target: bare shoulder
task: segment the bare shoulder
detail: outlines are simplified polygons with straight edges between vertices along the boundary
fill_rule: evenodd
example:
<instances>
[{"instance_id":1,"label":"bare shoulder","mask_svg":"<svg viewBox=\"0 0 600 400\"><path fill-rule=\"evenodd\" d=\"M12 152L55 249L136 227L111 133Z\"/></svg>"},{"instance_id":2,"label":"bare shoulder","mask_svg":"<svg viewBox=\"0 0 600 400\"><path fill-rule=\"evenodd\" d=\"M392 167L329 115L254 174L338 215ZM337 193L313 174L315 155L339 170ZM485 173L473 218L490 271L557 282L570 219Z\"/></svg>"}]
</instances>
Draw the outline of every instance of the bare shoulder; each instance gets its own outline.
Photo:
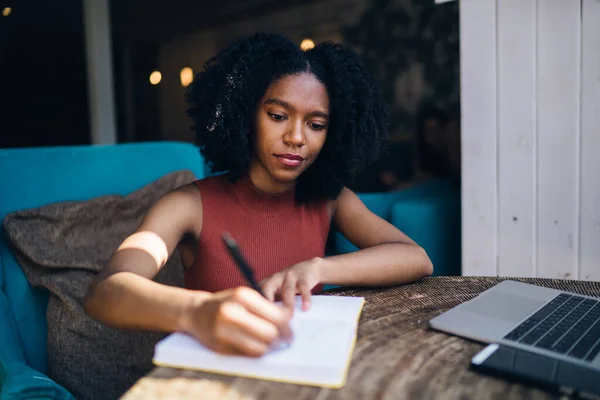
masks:
<instances>
[{"instance_id":1,"label":"bare shoulder","mask_svg":"<svg viewBox=\"0 0 600 400\"><path fill-rule=\"evenodd\" d=\"M201 205L201 197L196 182L191 182L175 189L165 195L165 196L170 196L178 201L193 203L197 205Z\"/></svg>"},{"instance_id":2,"label":"bare shoulder","mask_svg":"<svg viewBox=\"0 0 600 400\"><path fill-rule=\"evenodd\" d=\"M202 201L200 193L195 182L191 182L191 183L181 186L165 194L157 203L160 202L167 203L171 207L173 207L172 212L175 213L183 213L187 215L201 213L202 209Z\"/></svg>"},{"instance_id":3,"label":"bare shoulder","mask_svg":"<svg viewBox=\"0 0 600 400\"><path fill-rule=\"evenodd\" d=\"M154 203L145 217L140 228L156 228L167 225L175 229L181 233L188 233L198 237L202 224L202 199L195 182L181 186L165 194Z\"/></svg>"},{"instance_id":4,"label":"bare shoulder","mask_svg":"<svg viewBox=\"0 0 600 400\"><path fill-rule=\"evenodd\" d=\"M336 199L332 201L330 206L331 208L331 212L332 218L340 207L344 208L349 202L351 206L357 204L361 205L363 204L359 197L352 190L347 187L343 187L342 191L340 193Z\"/></svg>"}]
</instances>

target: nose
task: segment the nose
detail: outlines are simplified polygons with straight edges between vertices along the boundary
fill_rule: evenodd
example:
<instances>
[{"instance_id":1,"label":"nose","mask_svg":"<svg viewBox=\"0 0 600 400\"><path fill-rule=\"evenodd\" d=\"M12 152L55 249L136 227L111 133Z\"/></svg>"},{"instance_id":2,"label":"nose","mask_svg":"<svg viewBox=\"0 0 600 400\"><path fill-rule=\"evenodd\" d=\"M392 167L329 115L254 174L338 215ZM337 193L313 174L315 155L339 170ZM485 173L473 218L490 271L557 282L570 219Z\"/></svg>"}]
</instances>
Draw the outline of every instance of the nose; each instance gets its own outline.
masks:
<instances>
[{"instance_id":1,"label":"nose","mask_svg":"<svg viewBox=\"0 0 600 400\"><path fill-rule=\"evenodd\" d=\"M306 144L306 137L303 130L303 125L302 121L299 121L294 124L290 128L285 134L283 139L286 144L295 146L300 147Z\"/></svg>"}]
</instances>

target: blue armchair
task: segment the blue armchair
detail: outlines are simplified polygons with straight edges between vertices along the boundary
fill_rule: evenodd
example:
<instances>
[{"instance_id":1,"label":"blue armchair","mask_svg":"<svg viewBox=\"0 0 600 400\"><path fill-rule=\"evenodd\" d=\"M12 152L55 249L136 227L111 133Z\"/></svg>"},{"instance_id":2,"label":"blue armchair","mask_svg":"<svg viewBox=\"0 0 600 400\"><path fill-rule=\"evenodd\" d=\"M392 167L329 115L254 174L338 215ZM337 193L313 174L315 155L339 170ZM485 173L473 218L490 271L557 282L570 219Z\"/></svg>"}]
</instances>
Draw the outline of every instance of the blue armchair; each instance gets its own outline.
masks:
<instances>
[{"instance_id":1,"label":"blue armchair","mask_svg":"<svg viewBox=\"0 0 600 400\"><path fill-rule=\"evenodd\" d=\"M11 149L0 149L0 221L8 213L16 210L36 207L55 202L70 200L82 200L109 194L127 194L172 171L187 169L191 171L199 178L206 176L204 161L196 147L190 144L171 142L157 142L99 146L78 146ZM41 398L72 399L71 394L46 376L46 312L48 293L31 287L9 248L0 226L0 338L0 399L37 399Z\"/></svg>"},{"instance_id":2,"label":"blue armchair","mask_svg":"<svg viewBox=\"0 0 600 400\"><path fill-rule=\"evenodd\" d=\"M461 210L460 191L454 187L451 181L442 179L436 179L402 190L392 192L372 193L356 193L372 212L385 219L400 229L426 250L434 266L434 275L460 275L461 250ZM356 251L358 249L338 232L334 230L333 234L334 252L340 254Z\"/></svg>"}]
</instances>

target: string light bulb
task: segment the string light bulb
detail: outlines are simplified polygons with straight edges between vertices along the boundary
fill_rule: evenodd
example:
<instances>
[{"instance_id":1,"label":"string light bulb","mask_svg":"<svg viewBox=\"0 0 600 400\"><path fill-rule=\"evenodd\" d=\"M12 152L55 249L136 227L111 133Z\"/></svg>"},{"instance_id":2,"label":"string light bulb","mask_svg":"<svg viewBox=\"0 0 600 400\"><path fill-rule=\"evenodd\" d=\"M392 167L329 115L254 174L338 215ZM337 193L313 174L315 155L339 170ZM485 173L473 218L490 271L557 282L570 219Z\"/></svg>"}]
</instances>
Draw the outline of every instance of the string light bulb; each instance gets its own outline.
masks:
<instances>
[{"instance_id":1,"label":"string light bulb","mask_svg":"<svg viewBox=\"0 0 600 400\"><path fill-rule=\"evenodd\" d=\"M161 75L160 71L153 71L150 75L150 79L149 77L150 82L152 85L156 85L160 83L162 79L162 73Z\"/></svg>"},{"instance_id":2,"label":"string light bulb","mask_svg":"<svg viewBox=\"0 0 600 400\"><path fill-rule=\"evenodd\" d=\"M183 87L186 87L193 82L193 72L192 68L188 67L184 67L180 72L180 80Z\"/></svg>"},{"instance_id":3,"label":"string light bulb","mask_svg":"<svg viewBox=\"0 0 600 400\"><path fill-rule=\"evenodd\" d=\"M301 41L300 47L303 51L307 51L315 47L315 44L313 40L309 38L307 38Z\"/></svg>"}]
</instances>

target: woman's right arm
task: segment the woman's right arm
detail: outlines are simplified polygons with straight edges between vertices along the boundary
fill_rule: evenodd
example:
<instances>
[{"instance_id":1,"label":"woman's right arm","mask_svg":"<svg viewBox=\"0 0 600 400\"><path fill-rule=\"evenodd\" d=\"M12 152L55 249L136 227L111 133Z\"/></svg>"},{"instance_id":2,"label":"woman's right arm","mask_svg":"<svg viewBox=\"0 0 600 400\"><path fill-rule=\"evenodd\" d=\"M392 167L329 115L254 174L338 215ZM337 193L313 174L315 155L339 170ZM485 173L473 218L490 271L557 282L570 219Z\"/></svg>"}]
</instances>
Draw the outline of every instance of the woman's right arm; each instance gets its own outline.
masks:
<instances>
[{"instance_id":1,"label":"woman's right arm","mask_svg":"<svg viewBox=\"0 0 600 400\"><path fill-rule=\"evenodd\" d=\"M273 342L279 339L290 340L289 317L283 310L248 288L239 288L214 294L163 285L152 280L158 272L163 267L182 238L187 234L199 237L202 224L202 205L200 196L194 184L179 188L159 199L151 208L136 231L124 241L92 283L84 301L84 309L88 315L109 326L120 329L170 332L180 331L192 334L207 346L221 352L240 353L257 356L263 354Z\"/></svg>"}]
</instances>

